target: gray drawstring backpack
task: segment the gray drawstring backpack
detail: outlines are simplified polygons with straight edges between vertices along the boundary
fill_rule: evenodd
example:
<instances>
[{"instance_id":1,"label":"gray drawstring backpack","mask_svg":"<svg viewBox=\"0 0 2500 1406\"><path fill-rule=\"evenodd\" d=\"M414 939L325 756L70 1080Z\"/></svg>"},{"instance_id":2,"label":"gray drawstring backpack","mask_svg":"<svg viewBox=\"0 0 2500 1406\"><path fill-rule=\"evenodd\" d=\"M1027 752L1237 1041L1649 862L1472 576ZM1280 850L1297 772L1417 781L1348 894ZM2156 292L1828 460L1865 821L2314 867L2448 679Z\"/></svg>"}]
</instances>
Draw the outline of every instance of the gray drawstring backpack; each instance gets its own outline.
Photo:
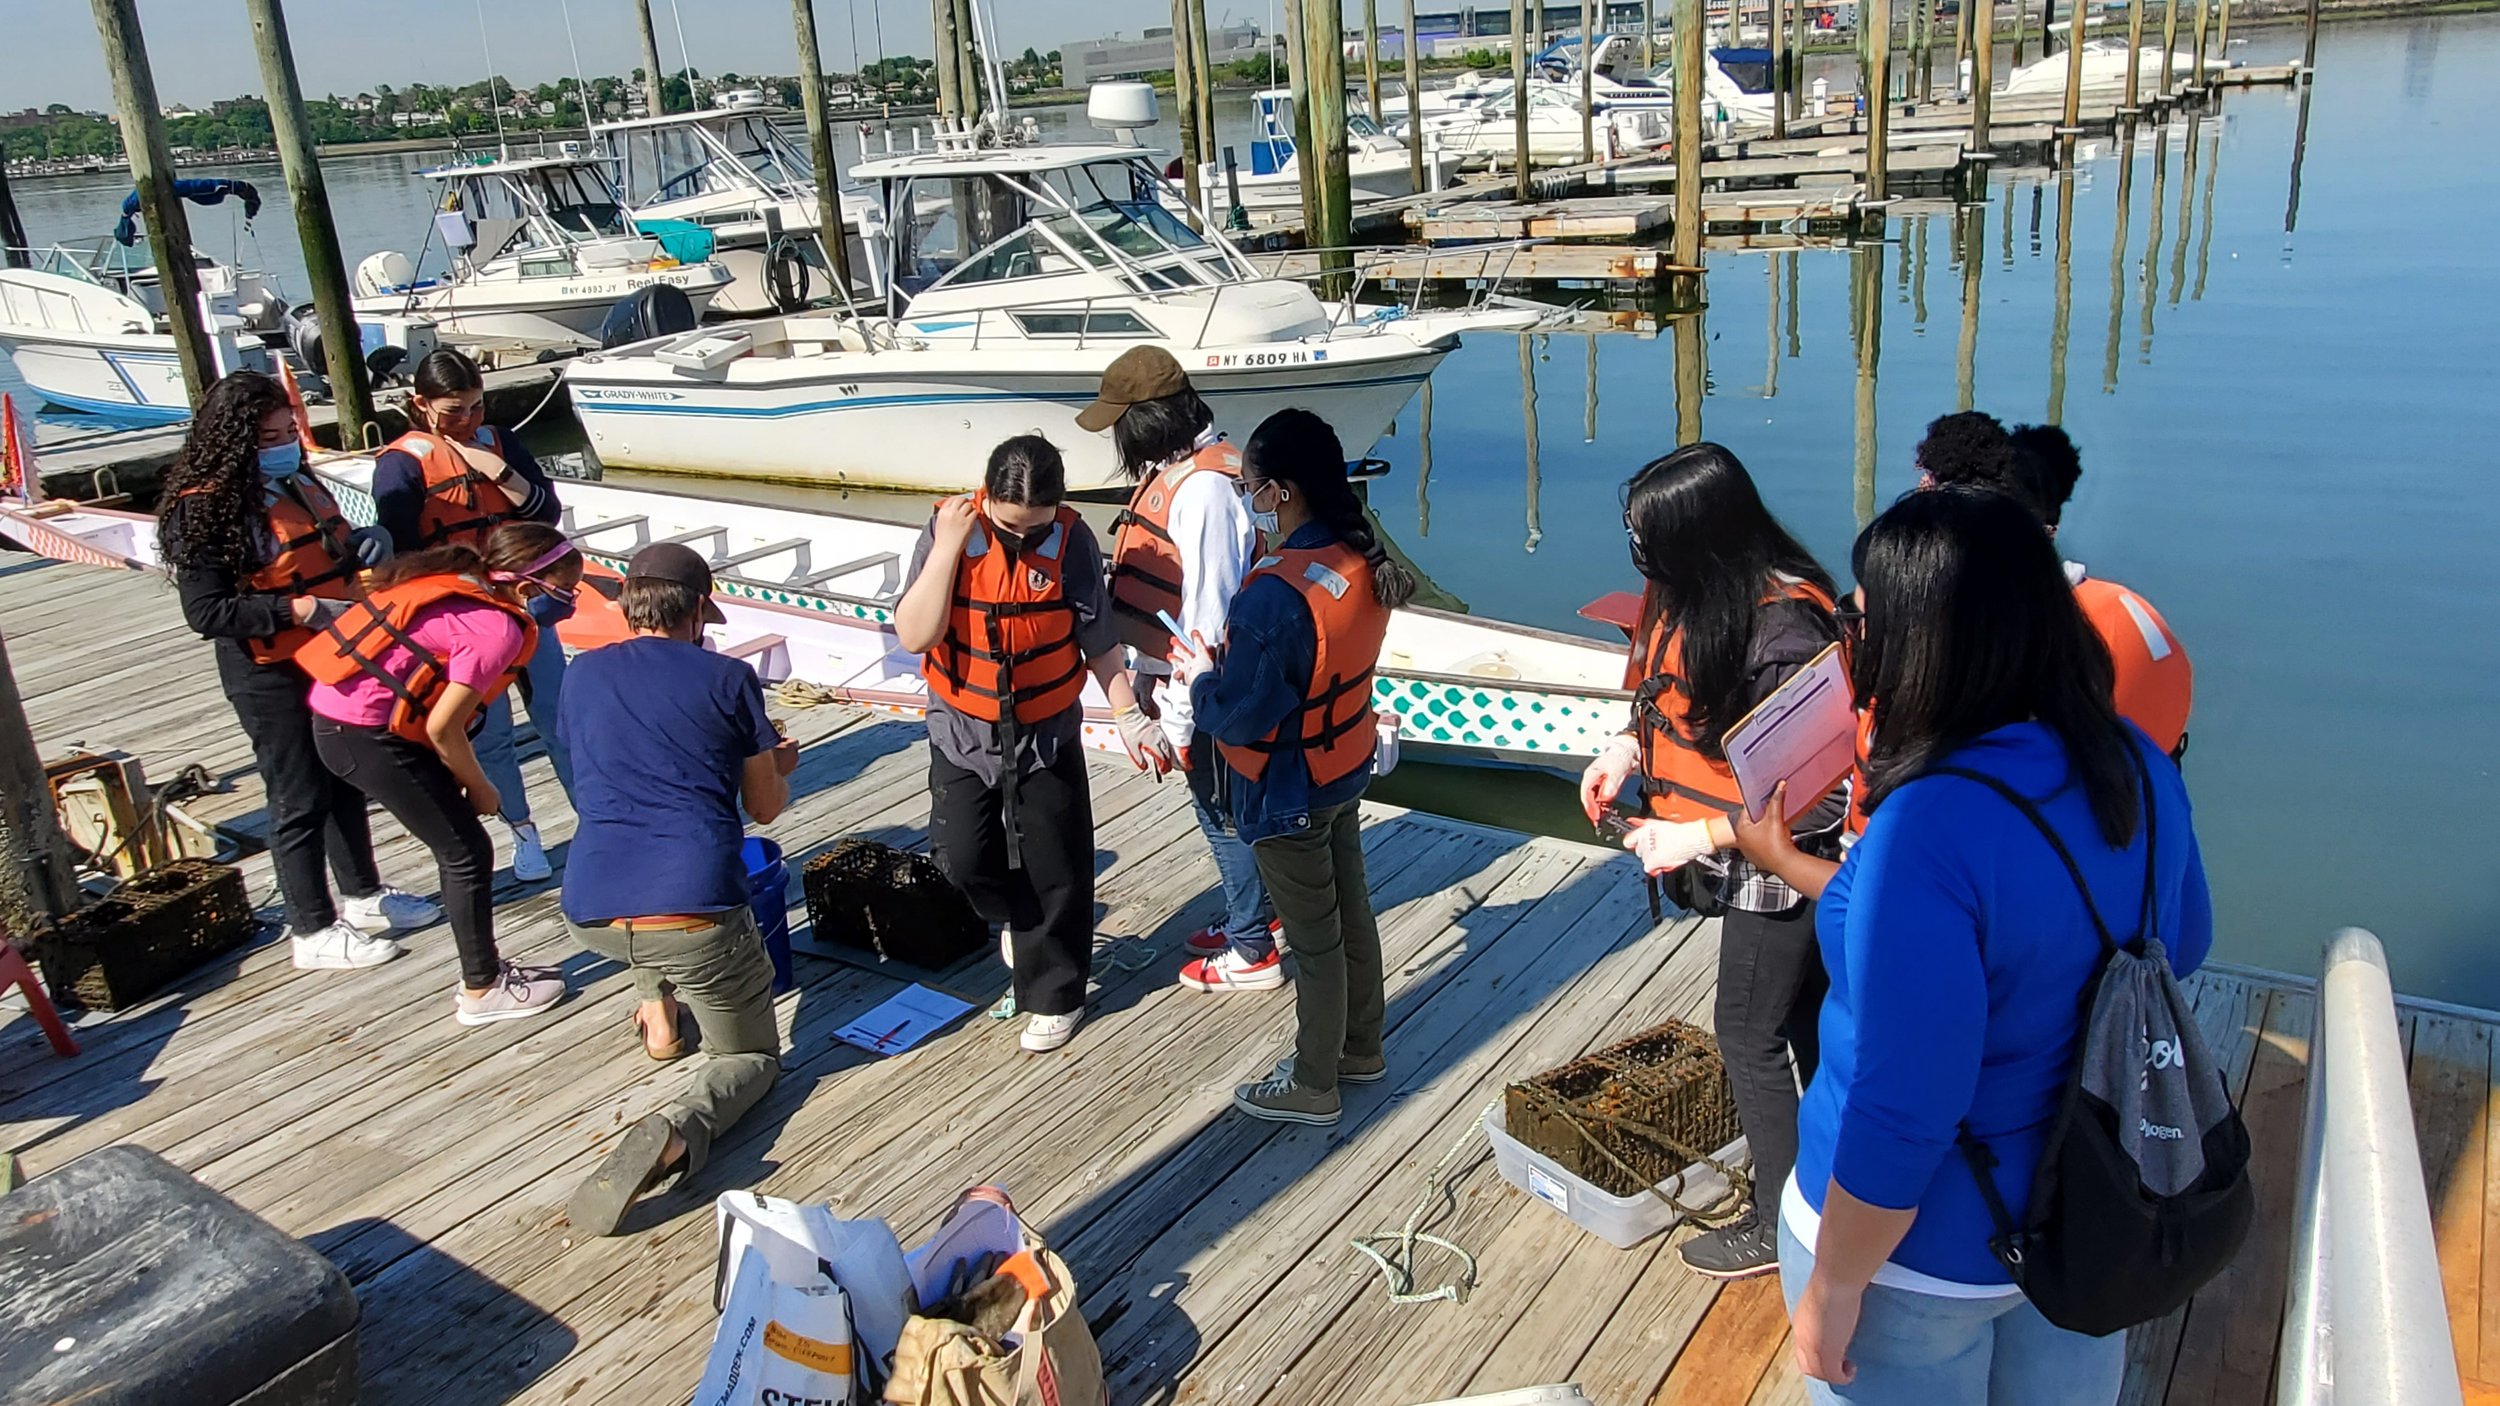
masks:
<instances>
[{"instance_id":1,"label":"gray drawstring backpack","mask_svg":"<svg viewBox=\"0 0 2500 1406\"><path fill-rule=\"evenodd\" d=\"M2035 1173L2024 1221L2017 1226L1992 1177L1997 1159L1964 1123L1957 1139L1996 1224L1990 1250L2045 1319L2069 1330L2100 1337L2165 1315L2180 1306L2231 1262L2253 1218L2249 1137L2157 935L2155 806L2141 750L2134 753L2147 817L2145 882L2137 935L2125 945L2114 940L2070 850L2032 802L1995 777L1953 767L1933 771L1984 784L2022 812L2058 855L2076 886L2101 944L2102 964L2083 990L2078 1056Z\"/></svg>"}]
</instances>

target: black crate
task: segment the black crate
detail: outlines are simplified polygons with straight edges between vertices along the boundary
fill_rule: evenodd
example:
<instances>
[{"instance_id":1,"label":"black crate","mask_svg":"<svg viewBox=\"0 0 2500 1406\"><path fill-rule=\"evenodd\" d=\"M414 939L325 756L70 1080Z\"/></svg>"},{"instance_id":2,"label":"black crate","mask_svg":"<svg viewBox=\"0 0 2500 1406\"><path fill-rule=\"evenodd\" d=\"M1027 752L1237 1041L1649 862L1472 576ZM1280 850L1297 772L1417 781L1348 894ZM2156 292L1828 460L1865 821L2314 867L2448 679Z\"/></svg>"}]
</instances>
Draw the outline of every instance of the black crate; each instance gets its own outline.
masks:
<instances>
[{"instance_id":1,"label":"black crate","mask_svg":"<svg viewBox=\"0 0 2500 1406\"><path fill-rule=\"evenodd\" d=\"M939 972L995 940L990 929L931 859L873 841L846 839L805 864L802 873L805 901L817 941L873 953L879 957Z\"/></svg>"},{"instance_id":2,"label":"black crate","mask_svg":"<svg viewBox=\"0 0 2500 1406\"><path fill-rule=\"evenodd\" d=\"M259 929L239 870L207 860L182 860L131 879L100 900L59 921L29 945L55 1002L110 1012L136 1003L209 961L246 944Z\"/></svg>"},{"instance_id":3,"label":"black crate","mask_svg":"<svg viewBox=\"0 0 2500 1406\"><path fill-rule=\"evenodd\" d=\"M1626 1197L1670 1178L1735 1139L1739 1131L1724 1064L1713 1036L1681 1021L1670 1020L1620 1042L1510 1086L1505 1097L1506 1130L1515 1139L1609 1194Z\"/></svg>"}]
</instances>

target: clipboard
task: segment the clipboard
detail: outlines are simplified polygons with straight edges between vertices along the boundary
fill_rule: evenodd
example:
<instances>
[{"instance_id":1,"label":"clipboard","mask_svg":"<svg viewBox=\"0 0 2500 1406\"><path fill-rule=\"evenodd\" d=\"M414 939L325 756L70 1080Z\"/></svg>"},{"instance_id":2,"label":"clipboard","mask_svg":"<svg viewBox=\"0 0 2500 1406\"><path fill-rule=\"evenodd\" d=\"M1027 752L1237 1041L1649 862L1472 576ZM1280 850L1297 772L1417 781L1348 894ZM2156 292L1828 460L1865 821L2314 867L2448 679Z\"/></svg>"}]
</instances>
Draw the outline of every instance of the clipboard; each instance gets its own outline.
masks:
<instances>
[{"instance_id":1,"label":"clipboard","mask_svg":"<svg viewBox=\"0 0 2500 1406\"><path fill-rule=\"evenodd\" d=\"M1749 818L1758 819L1779 783L1788 786L1787 813L1793 818L1825 798L1848 776L1856 760L1856 719L1853 687L1840 645L1829 645L1726 732L1722 746L1739 786Z\"/></svg>"}]
</instances>

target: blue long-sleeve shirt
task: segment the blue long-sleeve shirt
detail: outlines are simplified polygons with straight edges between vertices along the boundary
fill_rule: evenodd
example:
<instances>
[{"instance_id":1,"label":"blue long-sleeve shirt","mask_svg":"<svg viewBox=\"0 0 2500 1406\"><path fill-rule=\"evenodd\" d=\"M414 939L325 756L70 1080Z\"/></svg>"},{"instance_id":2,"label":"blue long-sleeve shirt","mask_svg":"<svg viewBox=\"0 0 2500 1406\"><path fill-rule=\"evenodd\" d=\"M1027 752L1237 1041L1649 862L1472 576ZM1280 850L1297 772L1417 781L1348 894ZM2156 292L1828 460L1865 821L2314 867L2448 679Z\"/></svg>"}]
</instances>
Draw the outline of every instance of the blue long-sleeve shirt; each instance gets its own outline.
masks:
<instances>
[{"instance_id":1,"label":"blue long-sleeve shirt","mask_svg":"<svg viewBox=\"0 0 2500 1406\"><path fill-rule=\"evenodd\" d=\"M377 524L389 534L396 552L406 553L419 549L419 522L426 494L423 467L411 453L389 448L377 456L372 485ZM510 513L512 519L554 523L560 519L562 508L546 472L531 453L509 432L486 426L478 442L500 455L529 487L529 494ZM500 494L501 488L486 488L484 492Z\"/></svg>"},{"instance_id":2,"label":"blue long-sleeve shirt","mask_svg":"<svg viewBox=\"0 0 2500 1406\"><path fill-rule=\"evenodd\" d=\"M1272 575L1251 580L1233 601L1227 616L1224 648L1217 667L1192 682L1195 728L1199 738L1240 746L1256 741L1283 726L1308 695L1316 658L1316 629L1308 605L1292 586ZM1271 753L1263 775L1254 781L1235 772L1229 776L1235 823L1248 843L1306 827L1313 811L1359 799L1369 781L1368 766L1327 785L1313 787L1302 751L1287 746ZM1293 550L1325 547L1338 539L1326 525L1314 520L1293 531L1282 545Z\"/></svg>"},{"instance_id":3,"label":"blue long-sleeve shirt","mask_svg":"<svg viewBox=\"0 0 2500 1406\"><path fill-rule=\"evenodd\" d=\"M1994 1228L1972 1172L1953 1144L1963 1119L1998 1158L1997 1187L2019 1222L2035 1167L2079 1045L2081 992L2100 964L2098 941L2072 879L2044 839L2002 796L1970 780L1932 775L1905 785L1884 802L1828 887L1817 913L1818 942L1832 983L1821 1014L1821 1065L1801 1104L1797 1188L1819 1214L1832 1180L1868 1204L1918 1213L1891 1262L1920 1273L1965 1284L2004 1284L2009 1278L1986 1247ZM2037 723L2003 727L1949 757L1945 764L1996 776L2033 801L2072 852L2113 936L2123 943L2136 933L2145 880L2144 826L2123 853L2105 845L2056 733ZM2130 725L2148 766L2158 818L2157 929L2180 976L2200 966L2212 946L2212 906L2180 771Z\"/></svg>"}]
</instances>

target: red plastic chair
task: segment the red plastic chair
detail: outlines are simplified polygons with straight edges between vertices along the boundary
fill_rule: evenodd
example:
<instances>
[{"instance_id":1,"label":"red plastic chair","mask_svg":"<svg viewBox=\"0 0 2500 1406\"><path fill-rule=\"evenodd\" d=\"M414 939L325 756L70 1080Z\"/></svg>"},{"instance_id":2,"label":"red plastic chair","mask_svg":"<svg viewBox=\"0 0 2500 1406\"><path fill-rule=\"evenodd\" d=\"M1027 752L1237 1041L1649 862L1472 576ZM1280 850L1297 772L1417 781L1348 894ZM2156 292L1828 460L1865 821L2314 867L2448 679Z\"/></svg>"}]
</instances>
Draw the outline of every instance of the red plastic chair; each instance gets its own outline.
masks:
<instances>
[{"instance_id":1,"label":"red plastic chair","mask_svg":"<svg viewBox=\"0 0 2500 1406\"><path fill-rule=\"evenodd\" d=\"M4 936L0 934L0 995L14 985L23 991L33 1015L58 1055L65 1057L74 1056L79 1052L77 1044L46 993L28 961Z\"/></svg>"}]
</instances>

